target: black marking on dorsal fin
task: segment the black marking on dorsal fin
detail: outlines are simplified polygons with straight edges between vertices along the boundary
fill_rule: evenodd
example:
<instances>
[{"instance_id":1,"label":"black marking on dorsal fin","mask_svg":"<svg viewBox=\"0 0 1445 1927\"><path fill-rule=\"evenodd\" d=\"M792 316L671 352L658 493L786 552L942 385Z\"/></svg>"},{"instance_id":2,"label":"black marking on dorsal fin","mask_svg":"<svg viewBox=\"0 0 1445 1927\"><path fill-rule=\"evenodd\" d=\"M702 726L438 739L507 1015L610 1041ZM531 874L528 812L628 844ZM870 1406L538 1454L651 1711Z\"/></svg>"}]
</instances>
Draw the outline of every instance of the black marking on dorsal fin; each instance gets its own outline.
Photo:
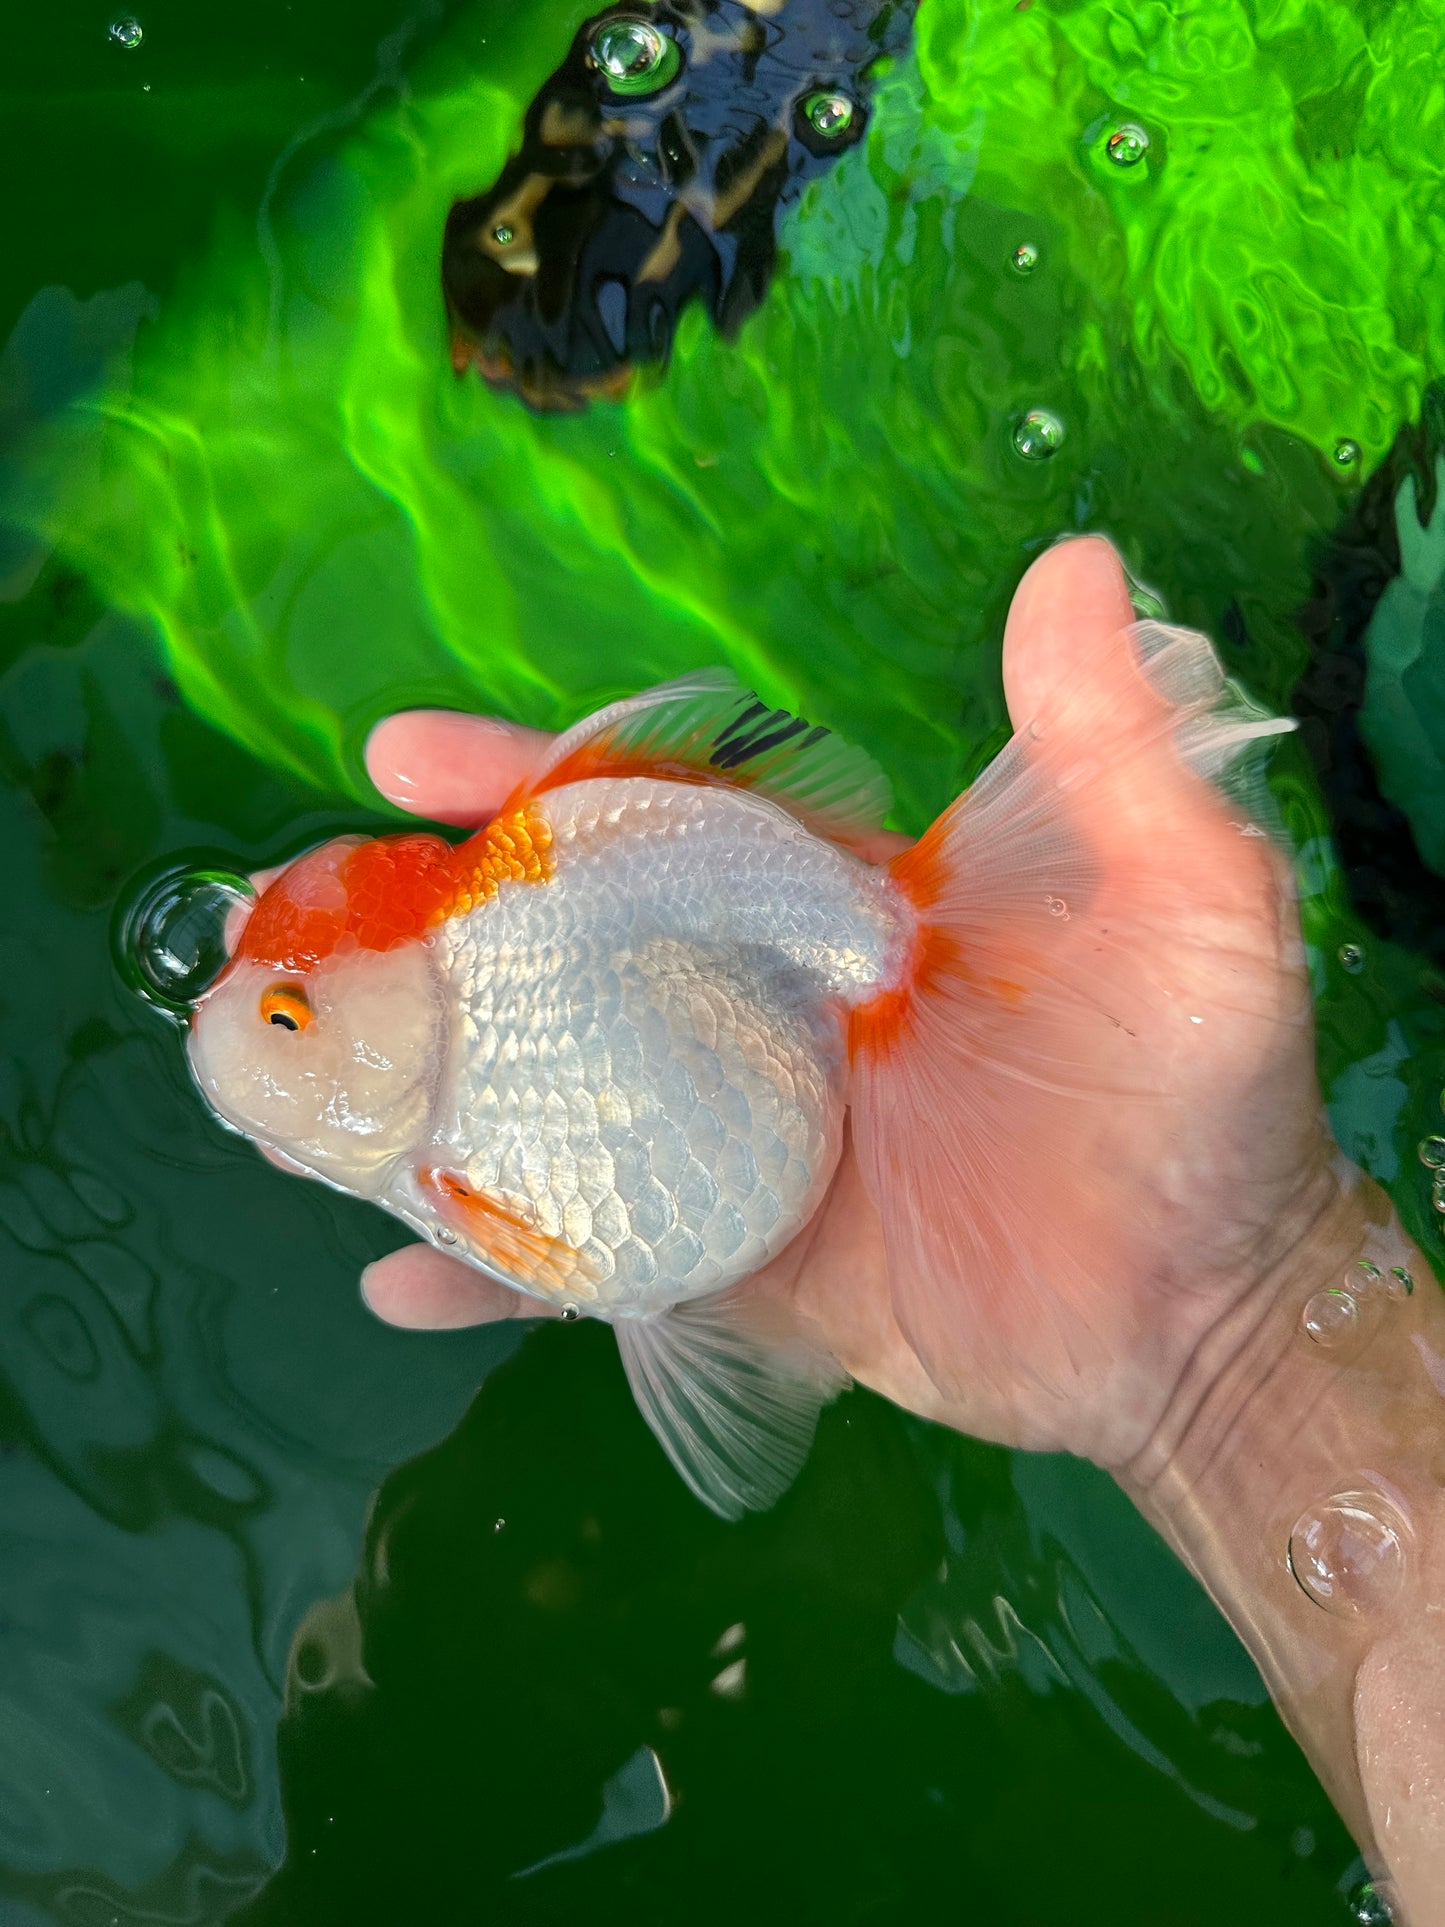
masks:
<instances>
[{"instance_id":1,"label":"black marking on dorsal fin","mask_svg":"<svg viewBox=\"0 0 1445 1927\"><path fill-rule=\"evenodd\" d=\"M786 711L775 710L759 725L721 749L714 748L710 761L719 769L732 769L755 757L789 742L810 729L810 725L803 719L792 717Z\"/></svg>"},{"instance_id":2,"label":"black marking on dorsal fin","mask_svg":"<svg viewBox=\"0 0 1445 1927\"><path fill-rule=\"evenodd\" d=\"M759 718L779 713L772 710L753 694L746 706L725 725L712 740L712 748L716 750L724 748L734 736L747 728Z\"/></svg>"},{"instance_id":3,"label":"black marking on dorsal fin","mask_svg":"<svg viewBox=\"0 0 1445 1927\"><path fill-rule=\"evenodd\" d=\"M651 769L670 781L689 769L700 779L749 790L771 800L822 835L846 842L870 835L881 826L891 804L891 788L874 760L827 729L768 704L720 670L702 670L685 679L607 706L558 738L540 766L517 792L519 799L595 775L646 774Z\"/></svg>"}]
</instances>

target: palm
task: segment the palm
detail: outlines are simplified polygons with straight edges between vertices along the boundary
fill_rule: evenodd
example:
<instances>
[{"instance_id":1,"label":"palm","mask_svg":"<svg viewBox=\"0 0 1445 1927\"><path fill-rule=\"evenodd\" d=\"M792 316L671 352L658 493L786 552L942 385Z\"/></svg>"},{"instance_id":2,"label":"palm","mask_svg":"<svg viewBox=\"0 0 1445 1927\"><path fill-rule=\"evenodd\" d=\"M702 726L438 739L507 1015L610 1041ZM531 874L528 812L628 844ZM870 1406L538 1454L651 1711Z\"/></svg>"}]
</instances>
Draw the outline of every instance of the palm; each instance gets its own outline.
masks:
<instances>
[{"instance_id":1,"label":"palm","mask_svg":"<svg viewBox=\"0 0 1445 1927\"><path fill-rule=\"evenodd\" d=\"M1107 884L1090 914L1059 934L1097 978L1109 1021L1057 1038L1061 1057L1096 1091L1147 1092L1100 1103L1020 1084L1008 1086L1009 1117L990 1152L990 1193L998 1202L946 1378L955 1395L941 1394L895 1318L880 1224L849 1146L824 1206L801 1236L757 1280L757 1289L786 1298L855 1376L903 1404L986 1437L1122 1463L1148 1437L1195 1346L1271 1256L1325 1156L1312 1064L1307 983L1276 859L1265 839L1244 835L1218 797L1162 750L1078 830L1104 856ZM1131 620L1124 581L1111 549L1090 541L1053 550L1028 575L1011 612L1004 660L1008 702L1016 723L1037 714L1089 647ZM368 755L380 788L423 813L471 823L486 817L535 754L535 738L471 719L420 714L395 718L376 732ZM370 1270L366 1296L381 1316L409 1325L456 1325L523 1313L525 1303L427 1247L410 1247ZM1118 942L1111 932L1143 930L1147 941ZM1009 1153L1010 1142L1043 1152Z\"/></svg>"}]
</instances>

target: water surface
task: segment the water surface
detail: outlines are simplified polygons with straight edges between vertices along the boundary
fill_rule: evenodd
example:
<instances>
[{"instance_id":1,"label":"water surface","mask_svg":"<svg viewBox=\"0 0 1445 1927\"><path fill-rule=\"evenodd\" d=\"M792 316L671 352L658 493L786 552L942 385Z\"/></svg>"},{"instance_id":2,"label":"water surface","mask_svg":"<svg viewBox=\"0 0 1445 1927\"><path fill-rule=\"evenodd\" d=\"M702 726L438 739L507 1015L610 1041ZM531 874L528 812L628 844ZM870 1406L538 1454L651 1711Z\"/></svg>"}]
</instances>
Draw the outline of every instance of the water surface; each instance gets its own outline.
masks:
<instances>
[{"instance_id":1,"label":"water surface","mask_svg":"<svg viewBox=\"0 0 1445 1927\"><path fill-rule=\"evenodd\" d=\"M1347 1919L1355 1852L1215 1611L1101 1475L948 1436L857 1392L830 1410L801 1483L773 1515L728 1528L693 1504L636 1417L607 1334L591 1329L414 1336L382 1330L358 1304L356 1272L400 1234L367 1207L282 1177L204 1116L187 1085L177 1031L116 972L110 935L135 880L178 852L243 868L381 817L359 751L376 716L423 698L563 723L602 697L710 659L868 744L898 781L900 827L920 829L999 739L998 624L1025 562L1062 529L1106 529L1170 616L1209 628L1247 688L1308 726L1276 759L1276 804L1297 856L1321 1020L1321 1072L1340 1134L1440 1257L1416 1140L1437 1124L1445 1068L1432 703L1441 668L1436 376L1444 375L1438 5L972 6L933 0L859 84L863 134L769 207L776 261L745 316L681 302L667 360L640 366L627 399L541 415L454 365L440 271L447 211L495 184L588 14L580 5L259 4L218 16L157 0L128 51L103 10L33 10L11 26L5 139L27 184L0 272L0 766L4 861L0 1177L0 1921L48 1924L737 1918L1306 1924Z\"/></svg>"}]
</instances>

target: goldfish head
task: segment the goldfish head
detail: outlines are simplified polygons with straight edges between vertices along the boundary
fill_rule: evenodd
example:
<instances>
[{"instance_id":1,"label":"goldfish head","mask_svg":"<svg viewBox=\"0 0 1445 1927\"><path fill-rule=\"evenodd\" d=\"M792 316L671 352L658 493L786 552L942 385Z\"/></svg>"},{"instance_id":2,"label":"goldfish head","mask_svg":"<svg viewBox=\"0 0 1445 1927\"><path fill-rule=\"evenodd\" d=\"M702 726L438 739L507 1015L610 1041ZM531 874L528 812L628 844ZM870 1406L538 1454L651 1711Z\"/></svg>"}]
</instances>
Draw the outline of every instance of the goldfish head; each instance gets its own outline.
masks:
<instances>
[{"instance_id":1,"label":"goldfish head","mask_svg":"<svg viewBox=\"0 0 1445 1927\"><path fill-rule=\"evenodd\" d=\"M396 1159L421 1142L430 1119L445 1045L445 1004L424 916L417 910L448 847L435 838L336 839L288 866L259 897L238 937L231 963L194 1010L188 1046L193 1071L207 1100L235 1128L335 1183L366 1194L379 1191Z\"/></svg>"}]
</instances>

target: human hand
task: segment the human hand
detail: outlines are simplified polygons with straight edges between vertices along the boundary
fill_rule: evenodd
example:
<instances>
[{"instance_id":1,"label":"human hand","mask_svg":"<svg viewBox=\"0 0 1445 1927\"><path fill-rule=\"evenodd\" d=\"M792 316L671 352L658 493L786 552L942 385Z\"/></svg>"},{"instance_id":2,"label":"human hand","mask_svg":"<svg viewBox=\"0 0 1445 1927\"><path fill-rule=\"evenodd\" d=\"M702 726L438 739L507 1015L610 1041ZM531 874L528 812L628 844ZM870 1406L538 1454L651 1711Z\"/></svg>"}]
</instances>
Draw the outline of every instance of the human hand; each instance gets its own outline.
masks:
<instances>
[{"instance_id":1,"label":"human hand","mask_svg":"<svg viewBox=\"0 0 1445 1927\"><path fill-rule=\"evenodd\" d=\"M978 1292L941 1392L894 1318L880 1223L848 1147L822 1209L751 1288L815 1331L852 1375L909 1408L981 1436L1035 1448L1072 1450L1120 1470L1154 1437L1192 1360L1211 1337L1250 1317L1331 1196L1330 1145L1315 1084L1308 982L1284 865L1265 838L1243 833L1237 812L1183 764L1165 734L1097 794L1080 791L1073 826L1098 854L1104 880L1094 910L1061 939L1089 945L1105 923L1149 932L1149 943L1107 950L1113 1033L1093 1025L1083 1051L1098 1089L1149 1068L1149 1095L1090 1099L1018 1086L1019 1128L999 1137L995 1187L1013 1232ZM1106 694L1112 716L1162 714L1162 700L1138 668L1124 630L1133 618L1122 570L1110 545L1091 538L1053 548L1025 576L1009 613L1003 673L1011 718L1020 729L1064 689L1093 706ZM383 721L368 743L368 767L381 792L416 813L470 827L486 821L540 755L541 737L489 720L420 710ZM396 1325L435 1329L536 1314L536 1305L428 1246L402 1249L368 1268L363 1289L374 1312ZM880 861L904 842L882 837L863 854ZM1055 1299L1039 1317L1039 1285Z\"/></svg>"}]
</instances>

